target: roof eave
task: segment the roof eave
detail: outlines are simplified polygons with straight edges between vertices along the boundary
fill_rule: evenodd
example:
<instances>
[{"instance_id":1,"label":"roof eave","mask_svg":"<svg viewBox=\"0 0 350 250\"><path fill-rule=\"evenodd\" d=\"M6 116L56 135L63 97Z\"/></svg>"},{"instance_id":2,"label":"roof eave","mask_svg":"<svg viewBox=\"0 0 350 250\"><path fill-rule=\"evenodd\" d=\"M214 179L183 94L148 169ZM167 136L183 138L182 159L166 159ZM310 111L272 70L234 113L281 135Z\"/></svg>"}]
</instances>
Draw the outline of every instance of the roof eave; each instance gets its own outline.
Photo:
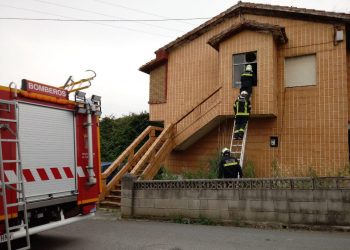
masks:
<instances>
[{"instance_id":1,"label":"roof eave","mask_svg":"<svg viewBox=\"0 0 350 250\"><path fill-rule=\"evenodd\" d=\"M241 23L234 25L209 39L207 43L215 49L219 51L219 47L220 43L224 41L237 34L243 30L249 30L261 32L270 32L273 36L274 40L282 44L287 43L288 39L286 35L284 27L281 26L268 24L264 23L260 23L253 21L245 21Z\"/></svg>"},{"instance_id":2,"label":"roof eave","mask_svg":"<svg viewBox=\"0 0 350 250\"><path fill-rule=\"evenodd\" d=\"M148 74L153 70L158 67L168 62L168 53L165 51L161 49L160 49L155 52L156 56L156 58L150 61L143 65L139 68L140 71Z\"/></svg>"},{"instance_id":3,"label":"roof eave","mask_svg":"<svg viewBox=\"0 0 350 250\"><path fill-rule=\"evenodd\" d=\"M350 14L343 13L329 12L324 11L300 8L294 7L290 7L274 5L238 2L238 3L230 8L209 20L196 28L173 41L162 47L161 49L168 51L179 46L185 42L193 40L198 37L204 33L212 27L222 22L227 18L231 18L240 14L250 14L267 16L282 17L287 18L304 20L308 20L316 22L338 23L350 24Z\"/></svg>"}]
</instances>

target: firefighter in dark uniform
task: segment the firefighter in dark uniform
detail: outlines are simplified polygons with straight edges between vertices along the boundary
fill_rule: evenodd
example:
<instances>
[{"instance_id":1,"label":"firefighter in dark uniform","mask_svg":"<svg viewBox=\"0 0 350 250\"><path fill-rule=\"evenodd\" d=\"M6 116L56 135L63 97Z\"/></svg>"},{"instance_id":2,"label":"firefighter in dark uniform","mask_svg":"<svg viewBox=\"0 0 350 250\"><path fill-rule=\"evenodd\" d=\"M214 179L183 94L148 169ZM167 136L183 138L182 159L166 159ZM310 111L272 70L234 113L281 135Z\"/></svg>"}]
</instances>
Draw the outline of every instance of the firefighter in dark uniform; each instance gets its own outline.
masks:
<instances>
[{"instance_id":1,"label":"firefighter in dark uniform","mask_svg":"<svg viewBox=\"0 0 350 250\"><path fill-rule=\"evenodd\" d=\"M242 178L243 176L242 169L237 158L231 156L230 152L228 148L224 148L222 151L222 155L221 160L219 164L219 178Z\"/></svg>"},{"instance_id":2,"label":"firefighter in dark uniform","mask_svg":"<svg viewBox=\"0 0 350 250\"><path fill-rule=\"evenodd\" d=\"M249 100L247 91L242 91L241 93L235 102L233 107L235 115L234 139L243 139L245 128L248 121L251 109L251 105Z\"/></svg>"},{"instance_id":3,"label":"firefighter in dark uniform","mask_svg":"<svg viewBox=\"0 0 350 250\"><path fill-rule=\"evenodd\" d=\"M240 92L245 91L247 91L248 95L249 100L252 94L253 85L256 83L256 76L253 71L252 65L248 64L245 68L245 70L241 75L241 85Z\"/></svg>"}]
</instances>

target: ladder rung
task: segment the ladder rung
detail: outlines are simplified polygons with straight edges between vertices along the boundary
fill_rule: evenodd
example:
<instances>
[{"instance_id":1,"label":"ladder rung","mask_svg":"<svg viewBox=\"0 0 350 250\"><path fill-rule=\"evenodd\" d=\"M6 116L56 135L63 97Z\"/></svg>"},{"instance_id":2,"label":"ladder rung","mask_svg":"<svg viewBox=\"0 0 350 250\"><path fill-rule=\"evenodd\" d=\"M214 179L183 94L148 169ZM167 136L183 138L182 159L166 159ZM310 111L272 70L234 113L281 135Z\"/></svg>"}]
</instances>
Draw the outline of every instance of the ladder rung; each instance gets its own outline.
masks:
<instances>
[{"instance_id":1,"label":"ladder rung","mask_svg":"<svg viewBox=\"0 0 350 250\"><path fill-rule=\"evenodd\" d=\"M0 118L0 121L6 122L10 122L17 123L17 120L15 119L10 119Z\"/></svg>"},{"instance_id":2,"label":"ladder rung","mask_svg":"<svg viewBox=\"0 0 350 250\"><path fill-rule=\"evenodd\" d=\"M13 182L5 182L5 185L10 185L21 184L24 182L20 181L15 181Z\"/></svg>"},{"instance_id":3,"label":"ladder rung","mask_svg":"<svg viewBox=\"0 0 350 250\"><path fill-rule=\"evenodd\" d=\"M236 145L231 145L234 147L242 147L242 144L234 144Z\"/></svg>"},{"instance_id":4,"label":"ladder rung","mask_svg":"<svg viewBox=\"0 0 350 250\"><path fill-rule=\"evenodd\" d=\"M242 152L240 151L231 151L231 153L236 154L240 154Z\"/></svg>"},{"instance_id":5,"label":"ladder rung","mask_svg":"<svg viewBox=\"0 0 350 250\"><path fill-rule=\"evenodd\" d=\"M17 139L0 139L0 142L19 142L19 140Z\"/></svg>"},{"instance_id":6,"label":"ladder rung","mask_svg":"<svg viewBox=\"0 0 350 250\"><path fill-rule=\"evenodd\" d=\"M6 163L19 163L22 161L20 160L4 160L1 162Z\"/></svg>"},{"instance_id":7,"label":"ladder rung","mask_svg":"<svg viewBox=\"0 0 350 250\"><path fill-rule=\"evenodd\" d=\"M9 227L9 230L15 230L27 227L27 225L26 224L22 224L20 225Z\"/></svg>"},{"instance_id":8,"label":"ladder rung","mask_svg":"<svg viewBox=\"0 0 350 250\"><path fill-rule=\"evenodd\" d=\"M10 185L20 185L23 183L21 182L12 182L10 183L6 183L5 182L6 188L16 191L18 193L23 193L23 190L21 188L17 188Z\"/></svg>"},{"instance_id":9,"label":"ladder rung","mask_svg":"<svg viewBox=\"0 0 350 250\"><path fill-rule=\"evenodd\" d=\"M30 249L30 246L26 246L22 248L18 248L17 250L26 250Z\"/></svg>"},{"instance_id":10,"label":"ladder rung","mask_svg":"<svg viewBox=\"0 0 350 250\"><path fill-rule=\"evenodd\" d=\"M4 100L0 100L0 104L4 104L15 105L16 103L16 101Z\"/></svg>"},{"instance_id":11,"label":"ladder rung","mask_svg":"<svg viewBox=\"0 0 350 250\"><path fill-rule=\"evenodd\" d=\"M13 207L23 205L26 203L24 202L16 202L18 203L13 203L5 205L8 207Z\"/></svg>"}]
</instances>

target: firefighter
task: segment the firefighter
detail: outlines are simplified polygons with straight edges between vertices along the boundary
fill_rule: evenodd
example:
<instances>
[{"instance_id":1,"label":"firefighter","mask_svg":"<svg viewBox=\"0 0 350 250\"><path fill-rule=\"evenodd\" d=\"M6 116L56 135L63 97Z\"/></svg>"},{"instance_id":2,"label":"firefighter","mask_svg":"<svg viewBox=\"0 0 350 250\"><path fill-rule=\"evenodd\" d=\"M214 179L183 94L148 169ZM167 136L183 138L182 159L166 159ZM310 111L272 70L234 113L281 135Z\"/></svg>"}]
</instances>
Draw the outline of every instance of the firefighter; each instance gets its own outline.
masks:
<instances>
[{"instance_id":1,"label":"firefighter","mask_svg":"<svg viewBox=\"0 0 350 250\"><path fill-rule=\"evenodd\" d=\"M252 92L253 85L256 83L256 76L254 72L253 71L252 65L248 64L245 68L245 70L241 75L241 85L240 92L245 91L249 92L248 93L248 98L250 99Z\"/></svg>"},{"instance_id":2,"label":"firefighter","mask_svg":"<svg viewBox=\"0 0 350 250\"><path fill-rule=\"evenodd\" d=\"M243 90L237 99L234 104L235 122L234 135L234 139L243 139L245 128L248 121L251 109L251 105L248 96L248 92Z\"/></svg>"},{"instance_id":3,"label":"firefighter","mask_svg":"<svg viewBox=\"0 0 350 250\"><path fill-rule=\"evenodd\" d=\"M238 178L238 175L241 179L243 176L243 175L241 167L237 158L231 156L230 150L228 148L224 148L222 151L222 155L221 160L219 164L219 178Z\"/></svg>"}]
</instances>

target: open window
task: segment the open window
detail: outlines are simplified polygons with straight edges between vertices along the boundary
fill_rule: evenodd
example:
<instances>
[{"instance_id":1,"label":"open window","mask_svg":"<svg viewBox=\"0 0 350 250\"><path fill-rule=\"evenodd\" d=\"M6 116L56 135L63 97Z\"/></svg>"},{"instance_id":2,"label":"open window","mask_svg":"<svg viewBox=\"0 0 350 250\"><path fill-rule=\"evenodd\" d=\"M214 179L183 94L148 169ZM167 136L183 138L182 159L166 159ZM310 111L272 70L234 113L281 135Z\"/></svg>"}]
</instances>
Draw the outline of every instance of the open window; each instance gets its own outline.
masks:
<instances>
[{"instance_id":1,"label":"open window","mask_svg":"<svg viewBox=\"0 0 350 250\"><path fill-rule=\"evenodd\" d=\"M245 68L245 66L249 64L252 65L253 71L255 74L257 79L257 52L255 51L253 52L248 52L244 53L236 54L233 55L233 88L240 88L241 86L241 82L240 77L243 72L244 72ZM256 81L253 85L254 86L258 85Z\"/></svg>"}]
</instances>

